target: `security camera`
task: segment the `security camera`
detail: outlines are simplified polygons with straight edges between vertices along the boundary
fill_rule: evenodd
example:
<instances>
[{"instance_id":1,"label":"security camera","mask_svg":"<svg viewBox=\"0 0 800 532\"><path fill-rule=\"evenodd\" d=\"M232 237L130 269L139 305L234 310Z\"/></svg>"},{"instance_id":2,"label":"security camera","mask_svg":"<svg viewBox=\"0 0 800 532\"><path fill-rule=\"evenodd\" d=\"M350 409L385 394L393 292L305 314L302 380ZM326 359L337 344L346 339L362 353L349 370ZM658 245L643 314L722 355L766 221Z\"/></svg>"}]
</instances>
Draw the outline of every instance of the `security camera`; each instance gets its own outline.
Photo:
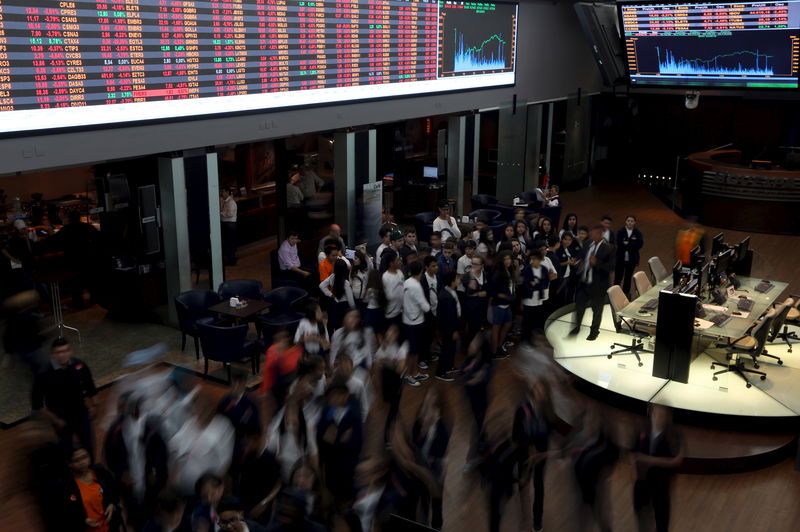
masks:
<instances>
[{"instance_id":1,"label":"security camera","mask_svg":"<svg viewBox=\"0 0 800 532\"><path fill-rule=\"evenodd\" d=\"M685 107L691 110L697 108L699 103L700 91L687 91L685 95Z\"/></svg>"}]
</instances>

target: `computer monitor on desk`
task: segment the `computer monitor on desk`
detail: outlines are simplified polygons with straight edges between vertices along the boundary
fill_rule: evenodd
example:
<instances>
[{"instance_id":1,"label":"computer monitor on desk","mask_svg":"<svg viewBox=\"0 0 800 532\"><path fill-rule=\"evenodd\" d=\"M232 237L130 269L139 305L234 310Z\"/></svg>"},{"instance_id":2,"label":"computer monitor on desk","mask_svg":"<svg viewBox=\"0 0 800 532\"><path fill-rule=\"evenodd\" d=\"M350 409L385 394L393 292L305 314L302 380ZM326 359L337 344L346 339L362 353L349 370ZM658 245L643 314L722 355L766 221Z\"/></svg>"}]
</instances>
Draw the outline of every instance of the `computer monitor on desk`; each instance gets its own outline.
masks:
<instances>
[{"instance_id":1,"label":"computer monitor on desk","mask_svg":"<svg viewBox=\"0 0 800 532\"><path fill-rule=\"evenodd\" d=\"M438 171L438 167L428 166L423 166L423 178L426 180L438 180L439 176Z\"/></svg>"},{"instance_id":2,"label":"computer monitor on desk","mask_svg":"<svg viewBox=\"0 0 800 532\"><path fill-rule=\"evenodd\" d=\"M714 282L715 286L720 285L723 278L727 276L730 270L733 256L733 249L729 249L721 253L720 253L715 262L714 275Z\"/></svg>"},{"instance_id":3,"label":"computer monitor on desk","mask_svg":"<svg viewBox=\"0 0 800 532\"><path fill-rule=\"evenodd\" d=\"M722 232L713 237L712 242L712 256L715 256L727 249L724 240L724 234Z\"/></svg>"}]
</instances>

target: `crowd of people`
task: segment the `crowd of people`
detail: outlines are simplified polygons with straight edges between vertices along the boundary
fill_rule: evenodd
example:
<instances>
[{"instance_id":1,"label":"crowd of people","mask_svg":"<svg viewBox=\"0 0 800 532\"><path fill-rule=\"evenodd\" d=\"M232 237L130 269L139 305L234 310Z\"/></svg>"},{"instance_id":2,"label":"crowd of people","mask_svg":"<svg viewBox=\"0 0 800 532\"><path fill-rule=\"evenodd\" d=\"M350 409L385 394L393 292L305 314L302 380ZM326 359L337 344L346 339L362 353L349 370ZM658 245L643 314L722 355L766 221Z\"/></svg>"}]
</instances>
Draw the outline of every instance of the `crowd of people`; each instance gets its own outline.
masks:
<instances>
[{"instance_id":1,"label":"crowd of people","mask_svg":"<svg viewBox=\"0 0 800 532\"><path fill-rule=\"evenodd\" d=\"M590 306L595 314L587 340L596 339L599 320L598 294L605 291L615 272L619 284L629 283L644 240L633 215L614 233L609 215L591 227L579 224L576 214L566 214L560 231L555 221L518 212L497 243L485 219L478 219L475 227L460 227L443 204L428 247L417 241L414 229L382 228L380 246L371 255L363 245L348 254L338 225L320 242L317 264L309 268L299 261L298 234L291 231L279 251L279 267L312 292L297 328L277 330L265 353L260 386L251 394L245 373L234 373L228 394L214 402L182 374L159 365L159 349L129 355L127 362L140 368L115 385L115 413L105 421L103 442L93 441L97 423L96 390L88 364L74 357L70 344L62 338L52 343L49 367L34 378L32 425L39 435L31 458L34 484L47 531L182 531L383 530L399 516L440 530L447 521L445 483L449 475L478 475L485 487L489 531L497 532L512 494L519 493L523 529L543 530L544 522L544 477L547 460L570 460L583 505L582 525L611 529L601 485L620 456L632 456L636 465L635 510L654 509L655 519L642 517L641 524L669 528L669 480L681 457L681 442L664 409L655 408L649 424L622 436L587 404L576 409L584 414L565 422L554 404L554 388L562 389L561 395L575 397L546 353L537 348L550 310L574 302L579 316ZM490 384L511 354L515 386L498 393L514 396L510 433L489 428ZM455 392L471 412L467 459L453 466L454 417L444 405Z\"/></svg>"}]
</instances>

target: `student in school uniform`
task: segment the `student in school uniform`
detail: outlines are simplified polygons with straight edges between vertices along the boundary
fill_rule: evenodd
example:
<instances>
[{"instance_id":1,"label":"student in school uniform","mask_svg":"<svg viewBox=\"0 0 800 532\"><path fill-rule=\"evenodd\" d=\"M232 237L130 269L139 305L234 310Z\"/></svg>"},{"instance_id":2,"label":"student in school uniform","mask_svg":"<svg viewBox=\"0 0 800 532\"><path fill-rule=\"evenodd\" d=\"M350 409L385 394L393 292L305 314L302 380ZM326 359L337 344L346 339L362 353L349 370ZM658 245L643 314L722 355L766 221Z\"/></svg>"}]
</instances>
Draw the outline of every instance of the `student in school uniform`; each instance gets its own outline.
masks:
<instances>
[{"instance_id":1,"label":"student in school uniform","mask_svg":"<svg viewBox=\"0 0 800 532\"><path fill-rule=\"evenodd\" d=\"M543 331L546 314L546 308L544 304L550 296L550 272L547 267L543 265L543 257L540 250L534 250L529 253L529 262L523 269L522 298L523 316L522 329L525 341L530 342L533 331Z\"/></svg>"},{"instance_id":2,"label":"student in school uniform","mask_svg":"<svg viewBox=\"0 0 800 532\"><path fill-rule=\"evenodd\" d=\"M356 308L355 301L349 278L350 272L347 264L343 261L336 261L332 275L320 283L319 287L322 294L333 299L333 301L328 310L328 327L330 331L335 331L340 328L345 314L348 310L352 310Z\"/></svg>"},{"instance_id":3,"label":"student in school uniform","mask_svg":"<svg viewBox=\"0 0 800 532\"><path fill-rule=\"evenodd\" d=\"M639 263L640 257L640 251L644 243L642 232L636 226L636 217L633 215L628 215L625 220L625 224L623 228L619 229L616 236L617 250L615 279L614 283L620 285L625 294L629 295L631 287L632 276Z\"/></svg>"},{"instance_id":4,"label":"student in school uniform","mask_svg":"<svg viewBox=\"0 0 800 532\"><path fill-rule=\"evenodd\" d=\"M407 358L407 379L412 378L417 381L423 381L429 378L427 374L419 372L417 368L422 369L427 369L427 363L419 361L419 356L423 352L426 335L425 315L430 311L430 306L425 297L420 281L423 271L423 266L418 261L409 265L409 277L404 283L402 301L402 320L406 337L409 344L409 352Z\"/></svg>"},{"instance_id":5,"label":"student in school uniform","mask_svg":"<svg viewBox=\"0 0 800 532\"><path fill-rule=\"evenodd\" d=\"M456 290L458 283L457 275L453 272L447 272L442 278L442 285L437 296L437 322L442 344L436 375L437 379L446 382L454 381L448 374L455 368L455 354L458 340L462 310Z\"/></svg>"}]
</instances>

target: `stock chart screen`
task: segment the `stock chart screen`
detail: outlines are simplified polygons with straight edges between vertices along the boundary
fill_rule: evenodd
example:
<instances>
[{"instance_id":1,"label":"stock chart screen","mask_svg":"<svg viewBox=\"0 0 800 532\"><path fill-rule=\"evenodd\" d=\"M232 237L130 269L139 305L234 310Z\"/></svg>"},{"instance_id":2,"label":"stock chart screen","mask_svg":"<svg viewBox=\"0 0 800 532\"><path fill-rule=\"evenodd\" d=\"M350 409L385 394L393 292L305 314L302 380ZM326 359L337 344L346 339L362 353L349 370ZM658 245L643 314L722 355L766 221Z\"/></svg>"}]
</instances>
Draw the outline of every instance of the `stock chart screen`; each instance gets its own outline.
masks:
<instances>
[{"instance_id":1,"label":"stock chart screen","mask_svg":"<svg viewBox=\"0 0 800 532\"><path fill-rule=\"evenodd\" d=\"M766 88L781 88L790 89L798 87L798 61L800 54L800 1L773 2L665 4L620 4L619 8L631 85L649 85Z\"/></svg>"},{"instance_id":2,"label":"stock chart screen","mask_svg":"<svg viewBox=\"0 0 800 532\"><path fill-rule=\"evenodd\" d=\"M80 127L274 109L510 85L514 84L517 4L426 0L130 0L104 1L0 0L0 133L10 134L69 127Z\"/></svg>"}]
</instances>

